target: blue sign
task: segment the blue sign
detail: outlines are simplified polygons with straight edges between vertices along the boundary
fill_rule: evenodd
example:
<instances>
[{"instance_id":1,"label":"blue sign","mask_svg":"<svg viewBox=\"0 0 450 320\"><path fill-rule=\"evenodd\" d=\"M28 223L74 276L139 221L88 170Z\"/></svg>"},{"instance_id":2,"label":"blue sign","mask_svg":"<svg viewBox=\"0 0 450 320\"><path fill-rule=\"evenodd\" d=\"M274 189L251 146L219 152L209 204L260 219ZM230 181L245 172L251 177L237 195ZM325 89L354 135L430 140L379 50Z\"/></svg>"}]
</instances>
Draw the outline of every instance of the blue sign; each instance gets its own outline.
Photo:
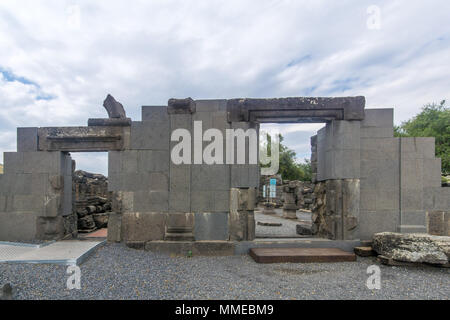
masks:
<instances>
[{"instance_id":1,"label":"blue sign","mask_svg":"<svg viewBox=\"0 0 450 320\"><path fill-rule=\"evenodd\" d=\"M270 179L270 185L276 185L276 179Z\"/></svg>"}]
</instances>

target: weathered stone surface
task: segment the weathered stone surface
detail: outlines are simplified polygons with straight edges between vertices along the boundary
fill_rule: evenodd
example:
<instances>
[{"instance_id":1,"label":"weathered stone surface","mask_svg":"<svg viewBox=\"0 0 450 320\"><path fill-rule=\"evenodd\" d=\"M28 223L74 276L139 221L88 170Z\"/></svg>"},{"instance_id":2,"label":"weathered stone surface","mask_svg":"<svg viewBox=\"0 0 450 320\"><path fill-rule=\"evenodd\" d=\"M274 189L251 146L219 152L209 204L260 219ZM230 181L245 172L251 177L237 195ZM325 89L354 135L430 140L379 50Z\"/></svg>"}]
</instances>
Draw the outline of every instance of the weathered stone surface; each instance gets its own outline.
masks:
<instances>
[{"instance_id":1,"label":"weathered stone surface","mask_svg":"<svg viewBox=\"0 0 450 320\"><path fill-rule=\"evenodd\" d=\"M167 214L160 212L126 212L122 214L122 241L145 241L162 240L164 239Z\"/></svg>"},{"instance_id":2,"label":"weathered stone surface","mask_svg":"<svg viewBox=\"0 0 450 320\"><path fill-rule=\"evenodd\" d=\"M291 98L267 99L232 99L227 101L228 118L228 122L247 121L272 122L292 122L294 118L299 122L320 122L332 120L360 120L364 119L365 97L359 97L320 98L298 97L293 97Z\"/></svg>"},{"instance_id":3,"label":"weathered stone surface","mask_svg":"<svg viewBox=\"0 0 450 320\"><path fill-rule=\"evenodd\" d=\"M434 211L430 212L427 212L427 229L428 233L432 235L443 236L450 236L450 211Z\"/></svg>"},{"instance_id":4,"label":"weathered stone surface","mask_svg":"<svg viewBox=\"0 0 450 320\"><path fill-rule=\"evenodd\" d=\"M355 254L359 256L364 257L375 256L377 252L373 251L372 247L368 246L369 247L355 247L354 250Z\"/></svg>"},{"instance_id":5,"label":"weathered stone surface","mask_svg":"<svg viewBox=\"0 0 450 320\"><path fill-rule=\"evenodd\" d=\"M229 226L230 240L242 241L252 239L254 236L254 217L252 217L256 199L256 192L255 188L231 188L230 193ZM253 224L250 227L249 224Z\"/></svg>"},{"instance_id":6,"label":"weathered stone surface","mask_svg":"<svg viewBox=\"0 0 450 320\"><path fill-rule=\"evenodd\" d=\"M442 265L447 264L450 256L450 237L445 237L433 236L425 234L404 234L389 232L384 232L382 233L378 233L373 236L372 248L380 255L399 261L408 262L414 262L434 264L438 264Z\"/></svg>"},{"instance_id":7,"label":"weathered stone surface","mask_svg":"<svg viewBox=\"0 0 450 320\"><path fill-rule=\"evenodd\" d=\"M108 113L109 118L126 118L126 114L122 104L114 99L114 97L109 94L108 94L106 98L103 103L103 105L107 111Z\"/></svg>"},{"instance_id":8,"label":"weathered stone surface","mask_svg":"<svg viewBox=\"0 0 450 320\"><path fill-rule=\"evenodd\" d=\"M187 113L191 114L196 112L196 106L195 102L192 98L188 97L190 98L180 99L174 99L176 98L169 99L168 104L168 109L167 109L169 114L182 114Z\"/></svg>"},{"instance_id":9,"label":"weathered stone surface","mask_svg":"<svg viewBox=\"0 0 450 320\"><path fill-rule=\"evenodd\" d=\"M86 127L44 127L38 129L38 149L41 151L58 151L79 152L102 151L123 150L125 145L126 129L129 133L130 127L110 126L88 126Z\"/></svg>"},{"instance_id":10,"label":"weathered stone surface","mask_svg":"<svg viewBox=\"0 0 450 320\"><path fill-rule=\"evenodd\" d=\"M133 121L129 118L92 118L88 119L88 126L123 126L131 126L132 122Z\"/></svg>"},{"instance_id":11,"label":"weathered stone surface","mask_svg":"<svg viewBox=\"0 0 450 320\"><path fill-rule=\"evenodd\" d=\"M297 224L296 227L296 233L299 235L312 235L312 227L308 225L304 224Z\"/></svg>"}]
</instances>

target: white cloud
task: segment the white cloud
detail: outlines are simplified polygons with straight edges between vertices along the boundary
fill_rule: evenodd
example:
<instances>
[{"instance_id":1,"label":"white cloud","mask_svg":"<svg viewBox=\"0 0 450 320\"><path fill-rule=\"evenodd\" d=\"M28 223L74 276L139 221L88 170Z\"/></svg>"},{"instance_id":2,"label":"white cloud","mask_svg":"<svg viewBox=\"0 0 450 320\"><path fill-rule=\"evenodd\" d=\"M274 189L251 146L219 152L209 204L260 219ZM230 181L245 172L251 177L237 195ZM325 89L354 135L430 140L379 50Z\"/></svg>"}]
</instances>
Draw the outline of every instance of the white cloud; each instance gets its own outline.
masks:
<instances>
[{"instance_id":1,"label":"white cloud","mask_svg":"<svg viewBox=\"0 0 450 320\"><path fill-rule=\"evenodd\" d=\"M23 126L85 125L88 117L101 117L106 114L101 105L106 94L110 93L123 103L129 115L136 120L140 120L140 105L165 104L170 97L210 98L366 95L367 107L395 107L395 122L408 119L426 103L448 98L450 83L450 26L447 22L450 2L444 0L416 1L274 1L161 0L157 1L50 1L2 0L0 6L0 68L9 70L16 75L30 80L39 87L0 77L0 151L14 150L15 144L15 127ZM381 10L381 30L369 30L366 25L367 7L375 3ZM79 7L79 27L74 23L74 5ZM36 100L42 92L55 98L48 100ZM306 131L292 126L286 132Z\"/></svg>"}]
</instances>

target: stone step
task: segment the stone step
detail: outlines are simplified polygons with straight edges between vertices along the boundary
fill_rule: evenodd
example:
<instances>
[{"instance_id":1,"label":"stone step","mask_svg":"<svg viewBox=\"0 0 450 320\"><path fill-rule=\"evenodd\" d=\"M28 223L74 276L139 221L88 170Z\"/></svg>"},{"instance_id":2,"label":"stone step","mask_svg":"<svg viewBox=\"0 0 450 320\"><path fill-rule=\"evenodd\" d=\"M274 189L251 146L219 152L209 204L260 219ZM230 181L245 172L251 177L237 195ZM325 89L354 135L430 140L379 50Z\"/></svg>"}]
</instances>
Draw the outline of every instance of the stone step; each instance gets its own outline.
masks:
<instances>
[{"instance_id":1,"label":"stone step","mask_svg":"<svg viewBox=\"0 0 450 320\"><path fill-rule=\"evenodd\" d=\"M356 261L356 255L353 253L347 252L337 248L252 248L249 252L250 256L258 263L281 263L290 262L294 263L333 262L349 262Z\"/></svg>"}]
</instances>

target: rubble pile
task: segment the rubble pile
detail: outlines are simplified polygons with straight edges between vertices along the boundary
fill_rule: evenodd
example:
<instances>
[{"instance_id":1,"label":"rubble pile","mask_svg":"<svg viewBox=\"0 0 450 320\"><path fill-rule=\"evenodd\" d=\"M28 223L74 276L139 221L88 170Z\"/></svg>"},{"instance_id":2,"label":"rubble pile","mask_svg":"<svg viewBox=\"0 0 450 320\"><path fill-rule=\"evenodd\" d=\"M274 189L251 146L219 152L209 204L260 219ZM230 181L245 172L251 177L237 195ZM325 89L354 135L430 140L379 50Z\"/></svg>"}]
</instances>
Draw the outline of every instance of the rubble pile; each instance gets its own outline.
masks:
<instances>
[{"instance_id":1,"label":"rubble pile","mask_svg":"<svg viewBox=\"0 0 450 320\"><path fill-rule=\"evenodd\" d=\"M78 220L78 232L83 233L91 232L97 229L107 227L109 214L111 211L111 199L110 194L107 190L107 186L108 182L106 177L100 174L95 174L79 170L74 172L73 179L74 207Z\"/></svg>"}]
</instances>

